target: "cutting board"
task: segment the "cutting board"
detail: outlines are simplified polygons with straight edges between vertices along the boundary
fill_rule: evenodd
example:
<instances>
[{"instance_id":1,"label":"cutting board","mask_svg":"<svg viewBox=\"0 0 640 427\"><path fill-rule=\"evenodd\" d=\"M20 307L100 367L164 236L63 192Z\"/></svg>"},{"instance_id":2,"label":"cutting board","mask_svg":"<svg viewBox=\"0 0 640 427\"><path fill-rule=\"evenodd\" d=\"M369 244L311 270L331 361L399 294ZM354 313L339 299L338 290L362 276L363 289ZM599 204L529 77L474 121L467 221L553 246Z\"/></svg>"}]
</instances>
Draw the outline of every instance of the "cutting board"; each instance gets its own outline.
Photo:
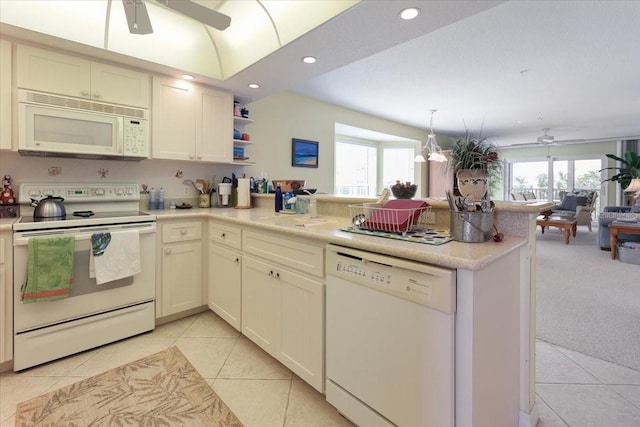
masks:
<instances>
[{"instance_id":1,"label":"cutting board","mask_svg":"<svg viewBox=\"0 0 640 427\"><path fill-rule=\"evenodd\" d=\"M419 219L422 209L429 206L427 202L419 200L397 199L388 202L380 208L374 210L370 216L362 224L363 228L374 230L378 230L398 232L404 232Z\"/></svg>"}]
</instances>

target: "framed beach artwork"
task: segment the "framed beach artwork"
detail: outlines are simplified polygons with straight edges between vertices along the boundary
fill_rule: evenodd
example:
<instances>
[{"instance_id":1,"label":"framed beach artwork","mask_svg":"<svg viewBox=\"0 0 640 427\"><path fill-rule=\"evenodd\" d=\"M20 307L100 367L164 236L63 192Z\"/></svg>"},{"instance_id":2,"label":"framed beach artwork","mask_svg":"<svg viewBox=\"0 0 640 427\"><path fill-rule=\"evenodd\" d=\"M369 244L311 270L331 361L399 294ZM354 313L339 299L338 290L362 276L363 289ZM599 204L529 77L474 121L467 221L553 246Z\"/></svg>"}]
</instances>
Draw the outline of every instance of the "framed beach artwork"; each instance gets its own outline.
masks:
<instances>
[{"instance_id":1,"label":"framed beach artwork","mask_svg":"<svg viewBox=\"0 0 640 427\"><path fill-rule=\"evenodd\" d=\"M294 138L292 140L292 167L299 167L318 168L318 142Z\"/></svg>"}]
</instances>

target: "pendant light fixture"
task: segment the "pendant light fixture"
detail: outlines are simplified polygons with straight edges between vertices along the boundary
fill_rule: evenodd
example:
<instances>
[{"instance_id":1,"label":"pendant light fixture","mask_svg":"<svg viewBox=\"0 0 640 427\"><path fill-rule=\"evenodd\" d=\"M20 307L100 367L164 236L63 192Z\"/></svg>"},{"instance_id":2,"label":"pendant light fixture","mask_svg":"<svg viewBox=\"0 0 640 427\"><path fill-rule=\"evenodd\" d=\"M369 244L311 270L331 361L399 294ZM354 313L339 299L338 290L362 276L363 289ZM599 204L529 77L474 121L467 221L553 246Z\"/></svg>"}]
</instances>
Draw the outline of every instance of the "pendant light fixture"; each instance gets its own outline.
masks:
<instances>
[{"instance_id":1,"label":"pendant light fixture","mask_svg":"<svg viewBox=\"0 0 640 427\"><path fill-rule=\"evenodd\" d=\"M418 155L414 158L414 162L427 162L422 154L425 150L428 154L428 161L445 162L449 159L442 153L442 150L437 142L435 133L433 131L433 115L438 110L434 109L430 110L431 114L430 121L430 132L425 146Z\"/></svg>"}]
</instances>

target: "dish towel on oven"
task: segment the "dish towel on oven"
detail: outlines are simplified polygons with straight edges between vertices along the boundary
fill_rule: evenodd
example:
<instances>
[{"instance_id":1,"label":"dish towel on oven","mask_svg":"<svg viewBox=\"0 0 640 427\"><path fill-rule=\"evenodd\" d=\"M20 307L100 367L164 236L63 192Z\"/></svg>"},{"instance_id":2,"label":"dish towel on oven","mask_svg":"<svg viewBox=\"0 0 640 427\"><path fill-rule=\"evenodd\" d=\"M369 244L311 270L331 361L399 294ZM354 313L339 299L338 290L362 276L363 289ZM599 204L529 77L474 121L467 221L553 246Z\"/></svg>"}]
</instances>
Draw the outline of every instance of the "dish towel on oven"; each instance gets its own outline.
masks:
<instances>
[{"instance_id":1,"label":"dish towel on oven","mask_svg":"<svg viewBox=\"0 0 640 427\"><path fill-rule=\"evenodd\" d=\"M25 281L21 288L21 298L24 303L29 303L58 300L68 297L73 280L73 265L75 240L73 236L65 237L41 237L28 239L28 252L27 273Z\"/></svg>"},{"instance_id":2,"label":"dish towel on oven","mask_svg":"<svg viewBox=\"0 0 640 427\"><path fill-rule=\"evenodd\" d=\"M91 239L92 245L92 249L90 257L90 277L95 277L98 285L124 278L129 277L141 272L140 251L139 233L138 230L121 231L93 234Z\"/></svg>"}]
</instances>

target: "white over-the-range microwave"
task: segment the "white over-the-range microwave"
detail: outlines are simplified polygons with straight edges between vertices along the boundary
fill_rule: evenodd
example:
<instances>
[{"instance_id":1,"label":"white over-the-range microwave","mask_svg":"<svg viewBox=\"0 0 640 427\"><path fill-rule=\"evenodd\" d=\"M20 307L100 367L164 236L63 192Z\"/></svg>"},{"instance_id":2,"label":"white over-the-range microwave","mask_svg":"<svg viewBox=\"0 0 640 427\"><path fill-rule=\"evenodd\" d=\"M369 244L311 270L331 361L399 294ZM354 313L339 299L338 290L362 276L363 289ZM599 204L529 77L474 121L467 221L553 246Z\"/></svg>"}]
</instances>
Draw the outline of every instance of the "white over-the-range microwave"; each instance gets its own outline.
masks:
<instances>
[{"instance_id":1,"label":"white over-the-range microwave","mask_svg":"<svg viewBox=\"0 0 640 427\"><path fill-rule=\"evenodd\" d=\"M18 90L18 151L23 155L88 158L95 159L130 160L138 161L148 158L150 153L148 122L149 110L132 107L109 104L24 90Z\"/></svg>"}]
</instances>

